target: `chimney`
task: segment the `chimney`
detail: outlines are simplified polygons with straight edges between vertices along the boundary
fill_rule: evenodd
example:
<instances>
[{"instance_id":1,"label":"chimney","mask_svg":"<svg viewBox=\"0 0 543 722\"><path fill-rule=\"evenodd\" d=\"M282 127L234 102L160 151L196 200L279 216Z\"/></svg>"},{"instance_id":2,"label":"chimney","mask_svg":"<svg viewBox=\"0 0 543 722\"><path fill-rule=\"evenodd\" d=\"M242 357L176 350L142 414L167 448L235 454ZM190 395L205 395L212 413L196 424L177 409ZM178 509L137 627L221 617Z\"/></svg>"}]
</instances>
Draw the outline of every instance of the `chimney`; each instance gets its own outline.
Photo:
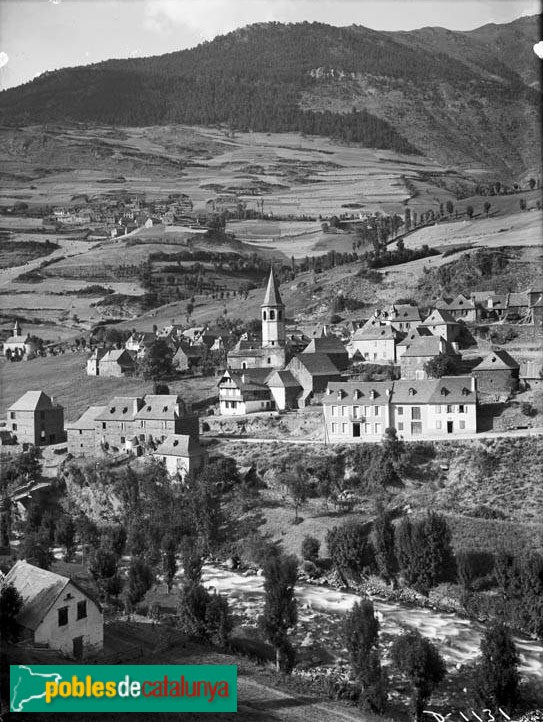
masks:
<instances>
[{"instance_id":1,"label":"chimney","mask_svg":"<svg viewBox=\"0 0 543 722\"><path fill-rule=\"evenodd\" d=\"M476 378L475 376L471 376L471 390L472 392L476 392L477 388L476 387Z\"/></svg>"}]
</instances>

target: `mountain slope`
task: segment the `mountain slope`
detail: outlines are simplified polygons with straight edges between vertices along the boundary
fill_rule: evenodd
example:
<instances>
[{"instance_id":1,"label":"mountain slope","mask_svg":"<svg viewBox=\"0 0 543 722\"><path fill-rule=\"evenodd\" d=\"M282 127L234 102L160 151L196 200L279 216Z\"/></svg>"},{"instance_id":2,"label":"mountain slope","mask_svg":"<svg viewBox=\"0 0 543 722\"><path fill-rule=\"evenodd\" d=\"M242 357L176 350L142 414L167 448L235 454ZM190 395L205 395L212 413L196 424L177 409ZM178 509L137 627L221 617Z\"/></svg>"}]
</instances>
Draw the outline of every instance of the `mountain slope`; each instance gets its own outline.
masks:
<instances>
[{"instance_id":1,"label":"mountain slope","mask_svg":"<svg viewBox=\"0 0 543 722\"><path fill-rule=\"evenodd\" d=\"M278 131L296 130L403 152L421 152L442 162L490 171L510 178L532 171L539 147L538 128L539 95L535 87L538 71L535 56L522 63L512 59L512 47L531 48L537 37L536 16L500 26L486 26L470 33L454 32L435 27L408 32L380 32L357 26L339 28L318 23L279 24L271 23L251 25L184 51L148 58L112 61L48 73L23 86L0 93L0 120L5 126L64 121L138 126L174 123L211 125L223 122L241 130Z\"/></svg>"}]
</instances>

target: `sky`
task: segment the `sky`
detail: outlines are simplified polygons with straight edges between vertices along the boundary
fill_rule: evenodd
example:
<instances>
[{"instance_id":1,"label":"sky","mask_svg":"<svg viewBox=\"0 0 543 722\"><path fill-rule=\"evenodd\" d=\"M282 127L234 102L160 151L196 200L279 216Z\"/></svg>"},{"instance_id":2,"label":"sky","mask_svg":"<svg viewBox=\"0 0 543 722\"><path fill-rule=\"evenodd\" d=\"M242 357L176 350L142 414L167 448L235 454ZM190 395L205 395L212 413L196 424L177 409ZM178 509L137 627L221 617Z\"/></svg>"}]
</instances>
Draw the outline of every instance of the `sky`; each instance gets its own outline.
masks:
<instances>
[{"instance_id":1,"label":"sky","mask_svg":"<svg viewBox=\"0 0 543 722\"><path fill-rule=\"evenodd\" d=\"M540 13L540 0L0 0L0 88L12 87L28 81L44 72L60 68L93 63L110 58L135 57L161 54L189 47L253 22L279 21L283 22L316 21L337 25L359 24L378 30L407 30L427 26L440 26L455 30L469 30L491 22L505 23L524 15Z\"/></svg>"}]
</instances>

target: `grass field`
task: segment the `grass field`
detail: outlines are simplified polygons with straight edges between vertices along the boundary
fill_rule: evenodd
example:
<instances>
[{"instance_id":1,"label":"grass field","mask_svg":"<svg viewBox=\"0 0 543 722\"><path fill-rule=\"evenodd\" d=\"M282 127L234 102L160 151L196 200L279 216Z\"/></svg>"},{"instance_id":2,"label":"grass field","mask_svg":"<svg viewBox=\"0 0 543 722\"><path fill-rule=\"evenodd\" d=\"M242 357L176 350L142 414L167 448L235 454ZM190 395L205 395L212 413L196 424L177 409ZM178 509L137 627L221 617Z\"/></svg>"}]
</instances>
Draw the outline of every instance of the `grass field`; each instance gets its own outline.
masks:
<instances>
[{"instance_id":1,"label":"grass field","mask_svg":"<svg viewBox=\"0 0 543 722\"><path fill-rule=\"evenodd\" d=\"M30 361L11 363L1 359L0 364L0 417L5 419L6 409L28 390L42 390L64 406L66 422L74 421L91 405L102 405L115 395L141 395L152 392L152 382L136 378L100 378L87 376L85 369L87 354L81 353L68 353L59 356L35 359ZM174 381L168 384L171 393L179 393L186 402L191 404L216 395L216 379L212 377Z\"/></svg>"}]
</instances>

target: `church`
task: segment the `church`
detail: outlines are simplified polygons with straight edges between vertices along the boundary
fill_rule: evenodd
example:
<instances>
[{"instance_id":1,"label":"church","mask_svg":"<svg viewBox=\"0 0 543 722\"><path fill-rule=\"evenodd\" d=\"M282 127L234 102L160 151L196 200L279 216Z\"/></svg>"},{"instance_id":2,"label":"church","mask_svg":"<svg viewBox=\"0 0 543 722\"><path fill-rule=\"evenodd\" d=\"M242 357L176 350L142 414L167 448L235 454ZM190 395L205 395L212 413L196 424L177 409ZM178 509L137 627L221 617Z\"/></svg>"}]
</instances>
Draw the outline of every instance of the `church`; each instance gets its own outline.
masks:
<instances>
[{"instance_id":1,"label":"church","mask_svg":"<svg viewBox=\"0 0 543 722\"><path fill-rule=\"evenodd\" d=\"M264 300L261 307L262 340L241 339L228 354L228 366L232 369L252 369L256 368L277 369L283 369L290 358L292 354L286 340L285 317L285 307L282 301L274 274L271 268Z\"/></svg>"}]
</instances>

